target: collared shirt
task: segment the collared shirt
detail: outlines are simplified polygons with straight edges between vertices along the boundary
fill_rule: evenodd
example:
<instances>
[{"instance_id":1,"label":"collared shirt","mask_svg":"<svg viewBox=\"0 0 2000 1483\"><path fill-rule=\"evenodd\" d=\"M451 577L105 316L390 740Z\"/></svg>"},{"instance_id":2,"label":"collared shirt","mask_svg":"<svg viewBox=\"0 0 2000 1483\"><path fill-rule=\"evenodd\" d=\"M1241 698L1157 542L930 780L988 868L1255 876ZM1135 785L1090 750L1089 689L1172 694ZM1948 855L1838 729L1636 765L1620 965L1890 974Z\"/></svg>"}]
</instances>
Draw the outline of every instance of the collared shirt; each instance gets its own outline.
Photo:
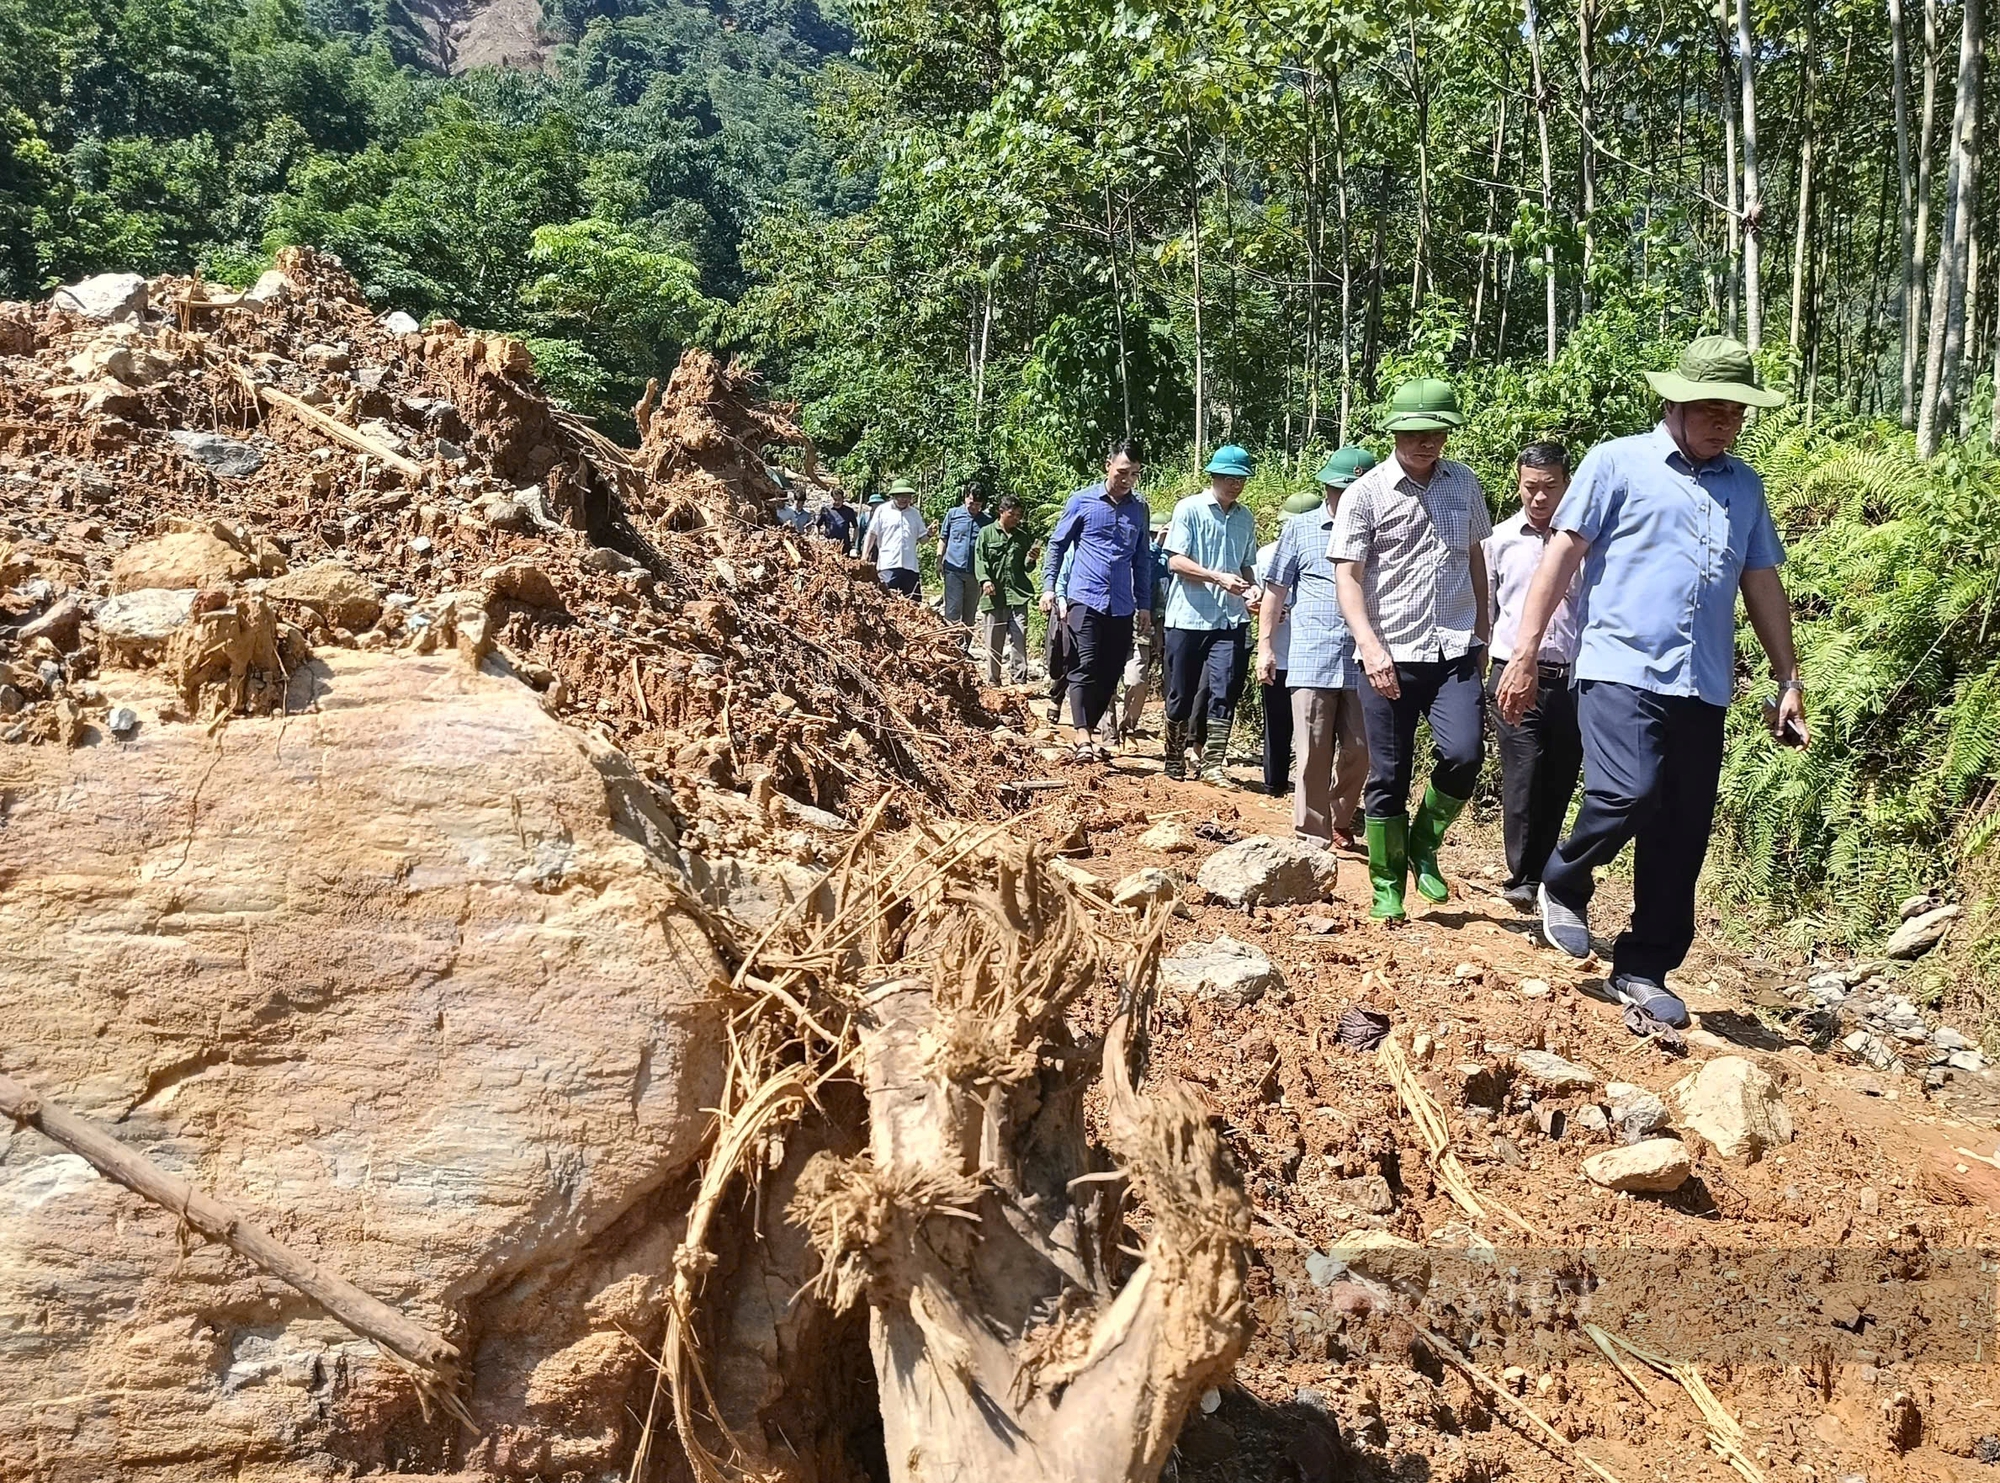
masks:
<instances>
[{"instance_id":1,"label":"collared shirt","mask_svg":"<svg viewBox=\"0 0 2000 1483\"><path fill-rule=\"evenodd\" d=\"M878 507L870 522L866 542L874 546L878 571L919 570L917 543L929 533L929 527L915 504L900 510L890 502Z\"/></svg>"},{"instance_id":2,"label":"collared shirt","mask_svg":"<svg viewBox=\"0 0 2000 1483\"><path fill-rule=\"evenodd\" d=\"M946 569L968 573L974 569L974 545L980 530L992 524L995 517L985 512L975 515L961 503L953 507L942 517L938 529L940 548L940 564Z\"/></svg>"},{"instance_id":3,"label":"collared shirt","mask_svg":"<svg viewBox=\"0 0 2000 1483\"><path fill-rule=\"evenodd\" d=\"M1043 564L1042 585L1044 593L1061 593L1066 599L1122 618L1141 606L1151 610L1148 570L1152 559L1148 537L1151 514L1146 503L1135 494L1114 502L1101 482L1072 493L1052 533ZM1059 589L1058 577L1072 551L1075 558Z\"/></svg>"},{"instance_id":4,"label":"collared shirt","mask_svg":"<svg viewBox=\"0 0 2000 1483\"><path fill-rule=\"evenodd\" d=\"M819 510L814 521L814 527L821 536L838 544L844 552L853 553L861 526L860 515L852 505L838 505L828 504Z\"/></svg>"},{"instance_id":5,"label":"collared shirt","mask_svg":"<svg viewBox=\"0 0 2000 1483\"><path fill-rule=\"evenodd\" d=\"M1288 594L1289 647L1284 657L1289 688L1355 689L1363 678L1355 657L1354 639L1339 605L1335 565L1328 552L1337 517L1323 507L1291 517L1284 523L1266 580L1284 586Z\"/></svg>"},{"instance_id":6,"label":"collared shirt","mask_svg":"<svg viewBox=\"0 0 2000 1483\"><path fill-rule=\"evenodd\" d=\"M977 582L994 584L995 592L991 597L983 594L979 605L982 611L992 611L996 608L1021 608L1033 601L1037 591L1035 576L1030 572L1028 558L1034 540L1025 523L1019 523L1011 533L997 522L981 528L974 544L973 572Z\"/></svg>"},{"instance_id":7,"label":"collared shirt","mask_svg":"<svg viewBox=\"0 0 2000 1483\"><path fill-rule=\"evenodd\" d=\"M1599 444L1586 455L1552 522L1556 529L1576 532L1589 542L1581 583L1581 642L1575 671L1577 678L1621 683L1666 695L1694 696L1711 705L1727 706L1733 691L1736 599L1743 571L1777 568L1785 557L1760 479L1748 465L1727 453L1697 468L1691 464L1662 424L1652 431Z\"/></svg>"},{"instance_id":8,"label":"collared shirt","mask_svg":"<svg viewBox=\"0 0 2000 1483\"><path fill-rule=\"evenodd\" d=\"M1456 658L1475 647L1477 615L1468 555L1493 529L1482 486L1469 467L1440 458L1427 485L1418 483L1407 475L1393 453L1347 488L1342 498L1329 548L1331 560L1360 562L1367 614L1393 662L1406 663Z\"/></svg>"},{"instance_id":9,"label":"collared shirt","mask_svg":"<svg viewBox=\"0 0 2000 1483\"><path fill-rule=\"evenodd\" d=\"M1211 488L1177 501L1164 547L1170 554L1185 556L1209 571L1240 574L1253 562L1256 553L1255 516L1240 500L1225 510ZM1164 621L1166 627L1188 630L1224 630L1247 625L1249 614L1244 599L1210 583L1175 575L1168 591Z\"/></svg>"},{"instance_id":10,"label":"collared shirt","mask_svg":"<svg viewBox=\"0 0 2000 1483\"><path fill-rule=\"evenodd\" d=\"M1271 648L1279 671L1287 671L1291 628L1288 598L1287 609L1270 631ZM1260 589L1269 581L1278 543L1274 541L1260 546L1257 551L1254 566L1255 581Z\"/></svg>"},{"instance_id":11,"label":"collared shirt","mask_svg":"<svg viewBox=\"0 0 2000 1483\"><path fill-rule=\"evenodd\" d=\"M801 506L795 505L787 501L778 507L777 518L780 523L793 530L803 533L812 526L813 516Z\"/></svg>"},{"instance_id":12,"label":"collared shirt","mask_svg":"<svg viewBox=\"0 0 2000 1483\"><path fill-rule=\"evenodd\" d=\"M1500 524L1483 544L1493 617L1490 650L1494 663L1505 663L1512 656L1529 589L1554 528L1553 521L1547 531L1536 531L1523 510ZM1547 624L1538 658L1543 663L1569 665L1575 661L1580 635L1578 619L1581 582L1579 574Z\"/></svg>"}]
</instances>

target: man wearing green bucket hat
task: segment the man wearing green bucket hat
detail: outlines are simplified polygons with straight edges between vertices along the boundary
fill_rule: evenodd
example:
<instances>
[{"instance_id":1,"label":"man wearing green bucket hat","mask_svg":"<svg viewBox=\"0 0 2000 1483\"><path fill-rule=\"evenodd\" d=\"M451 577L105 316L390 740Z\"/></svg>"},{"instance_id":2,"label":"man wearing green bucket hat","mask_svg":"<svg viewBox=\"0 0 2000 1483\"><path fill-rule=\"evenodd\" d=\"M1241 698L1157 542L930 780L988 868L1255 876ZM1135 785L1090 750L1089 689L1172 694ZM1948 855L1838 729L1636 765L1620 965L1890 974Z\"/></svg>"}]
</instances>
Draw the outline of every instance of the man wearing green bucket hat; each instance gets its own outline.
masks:
<instances>
[{"instance_id":1,"label":"man wearing green bucket hat","mask_svg":"<svg viewBox=\"0 0 2000 1483\"><path fill-rule=\"evenodd\" d=\"M1450 431L1463 423L1455 391L1443 380L1419 377L1397 386L1384 427L1395 436L1395 455L1354 483L1343 498L1329 551L1338 568L1340 599L1365 675L1361 696L1372 767L1363 797L1375 918L1402 920L1406 883L1412 873L1424 898L1442 904L1451 894L1437 863L1442 837L1474 791L1483 755L1482 656L1488 633L1487 583L1481 544L1492 530L1483 487L1468 467L1441 457ZM1430 780L1414 819L1407 813L1419 720L1430 722L1435 758Z\"/></svg>"},{"instance_id":2,"label":"man wearing green bucket hat","mask_svg":"<svg viewBox=\"0 0 2000 1483\"><path fill-rule=\"evenodd\" d=\"M1513 655L1494 696L1502 717L1516 723L1538 699L1536 656L1549 623L1580 568L1582 628L1574 673L1585 758L1584 799L1569 835L1558 843L1541 872L1540 908L1544 935L1560 950L1580 959L1591 951L1587 914L1597 868L1634 842L1634 900L1631 924L1615 943L1610 987L1636 1030L1687 1023L1686 1006L1664 981L1683 961L1695 934L1695 891L1712 830L1727 710L1734 688L1736 594L1740 593L1779 690L1765 716L1776 741L1803 748L1808 742L1789 604L1778 570L1785 556L1758 475L1729 453L1751 408L1780 407L1785 397L1763 387L1750 352L1732 338L1708 335L1690 343L1675 370L1645 376L1665 405L1655 430L1602 443L1587 454L1553 518L1554 531L1530 586Z\"/></svg>"},{"instance_id":3,"label":"man wearing green bucket hat","mask_svg":"<svg viewBox=\"0 0 2000 1483\"><path fill-rule=\"evenodd\" d=\"M1361 672L1355 660L1353 638L1340 608L1336 568L1327 555L1343 492L1376 464L1368 450L1347 446L1330 454L1316 474L1323 496L1298 496L1306 507L1286 522L1266 578L1261 617L1267 635L1276 627L1274 613L1289 608L1290 631L1283 657L1296 758L1293 773L1293 820L1296 837L1325 846L1354 847L1354 819L1370 764L1360 696ZM1259 673L1264 680L1278 673L1280 653L1260 640Z\"/></svg>"},{"instance_id":4,"label":"man wearing green bucket hat","mask_svg":"<svg viewBox=\"0 0 2000 1483\"><path fill-rule=\"evenodd\" d=\"M1166 698L1164 769L1170 780L1184 777L1187 744L1198 696L1205 693L1207 730L1199 766L1200 779L1213 785L1230 786L1223 769L1235 710L1247 675L1248 595L1253 590L1252 566L1256 552L1255 517L1239 498L1255 467L1248 452L1235 444L1219 447L1204 468L1211 478L1207 489L1177 502L1165 544L1173 577L1165 607L1163 648Z\"/></svg>"}]
</instances>

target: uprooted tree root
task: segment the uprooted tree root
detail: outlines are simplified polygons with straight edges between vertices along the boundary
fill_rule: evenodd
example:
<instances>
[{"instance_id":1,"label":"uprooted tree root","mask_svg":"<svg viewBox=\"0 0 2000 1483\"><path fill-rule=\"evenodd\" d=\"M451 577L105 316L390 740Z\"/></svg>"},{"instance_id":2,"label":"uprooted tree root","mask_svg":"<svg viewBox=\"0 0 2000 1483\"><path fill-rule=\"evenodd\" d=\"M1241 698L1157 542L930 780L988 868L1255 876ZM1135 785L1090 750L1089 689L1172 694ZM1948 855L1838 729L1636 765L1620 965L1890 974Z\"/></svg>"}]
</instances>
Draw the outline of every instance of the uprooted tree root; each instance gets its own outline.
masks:
<instances>
[{"instance_id":1,"label":"uprooted tree root","mask_svg":"<svg viewBox=\"0 0 2000 1483\"><path fill-rule=\"evenodd\" d=\"M681 1251L653 1406L666 1398L695 1477L705 1483L792 1478L786 1458L718 1415L698 1356L702 1275L714 1265L718 1219L731 1186L757 1178L834 1082L860 1083L868 1111L868 1147L852 1157L816 1152L799 1175L787 1215L808 1231L821 1266L801 1300L840 1312L866 1302L890 1476L895 1479L1149 1480L1158 1476L1191 1403L1238 1355L1250 1329L1244 1294L1251 1206L1195 1099L1176 1083L1139 1091L1144 1031L1165 919L1159 915L1126 945L1103 937L1068 887L1048 874L1034 847L992 830L911 829L893 855L877 834L878 809L831 876L831 906L781 917L742 958L724 1111ZM1123 995L1100 1049L1076 1041L1064 1012L1122 956ZM1083 1098L1101 1061L1104 1149L1086 1139ZM1122 1246L1128 1204L1144 1208L1148 1234L1141 1254ZM631 1474L646 1476L651 1426Z\"/></svg>"}]
</instances>

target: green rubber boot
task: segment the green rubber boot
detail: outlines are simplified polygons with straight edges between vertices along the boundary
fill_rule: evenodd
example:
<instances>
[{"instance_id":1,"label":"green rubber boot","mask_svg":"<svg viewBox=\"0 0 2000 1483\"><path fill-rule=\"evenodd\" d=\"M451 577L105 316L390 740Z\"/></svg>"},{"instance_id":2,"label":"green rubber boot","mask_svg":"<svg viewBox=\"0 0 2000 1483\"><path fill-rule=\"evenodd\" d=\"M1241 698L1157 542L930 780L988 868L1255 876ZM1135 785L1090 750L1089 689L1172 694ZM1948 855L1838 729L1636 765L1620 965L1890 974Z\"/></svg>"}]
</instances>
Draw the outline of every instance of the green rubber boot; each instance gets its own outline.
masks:
<instances>
[{"instance_id":1,"label":"green rubber boot","mask_svg":"<svg viewBox=\"0 0 2000 1483\"><path fill-rule=\"evenodd\" d=\"M1199 775L1201 781L1220 788L1234 789L1237 785L1226 776L1225 768L1230 729L1226 727L1215 727L1212 721L1210 732L1202 747Z\"/></svg>"},{"instance_id":2,"label":"green rubber boot","mask_svg":"<svg viewBox=\"0 0 2000 1483\"><path fill-rule=\"evenodd\" d=\"M1186 778L1186 754L1189 730L1187 723L1170 720L1165 721L1163 767L1165 777L1170 780L1180 781Z\"/></svg>"},{"instance_id":3,"label":"green rubber boot","mask_svg":"<svg viewBox=\"0 0 2000 1483\"><path fill-rule=\"evenodd\" d=\"M1404 901L1408 869L1408 844L1409 822L1405 816L1384 817L1366 816L1364 822L1369 861L1369 874L1374 893L1370 916L1377 919L1399 921L1406 917Z\"/></svg>"},{"instance_id":4,"label":"green rubber boot","mask_svg":"<svg viewBox=\"0 0 2000 1483\"><path fill-rule=\"evenodd\" d=\"M1408 836L1408 859L1420 894L1432 903L1443 903L1450 899L1450 889L1440 872L1437 853L1447 829L1466 805L1467 800L1442 794L1428 786L1423 800L1410 826Z\"/></svg>"}]
</instances>

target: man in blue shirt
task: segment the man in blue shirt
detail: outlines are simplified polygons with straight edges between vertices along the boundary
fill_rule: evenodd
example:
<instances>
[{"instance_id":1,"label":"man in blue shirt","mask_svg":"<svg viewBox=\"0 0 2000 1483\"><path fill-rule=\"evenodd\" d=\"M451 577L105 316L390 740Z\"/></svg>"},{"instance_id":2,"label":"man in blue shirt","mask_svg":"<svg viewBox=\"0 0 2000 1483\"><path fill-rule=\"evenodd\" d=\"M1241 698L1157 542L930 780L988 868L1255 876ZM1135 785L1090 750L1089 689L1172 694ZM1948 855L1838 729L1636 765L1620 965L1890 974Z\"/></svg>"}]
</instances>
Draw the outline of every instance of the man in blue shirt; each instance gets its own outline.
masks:
<instances>
[{"instance_id":1,"label":"man in blue shirt","mask_svg":"<svg viewBox=\"0 0 2000 1483\"><path fill-rule=\"evenodd\" d=\"M1610 986L1616 998L1671 1026L1687 1023L1687 1008L1664 984L1694 941L1696 885L1709 843L1723 750L1725 714L1734 688L1735 601L1738 590L1780 690L1767 717L1775 740L1803 748L1808 742L1788 600L1777 570L1784 556L1758 475L1728 452L1743 428L1747 407L1781 407L1785 398L1762 387L1749 351L1732 339L1712 335L1689 344L1675 373L1646 373L1664 403L1662 422L1653 432L1617 439L1590 450L1553 518L1554 533L1535 572L1510 662L1495 693L1501 716L1516 725L1537 700L1537 658L1547 628L1581 566L1581 638L1574 670L1586 765L1585 797L1574 826L1542 868L1540 904L1544 934L1562 951L1580 959L1591 951L1587 915L1596 869L1634 840L1634 904L1631 925L1616 942Z\"/></svg>"},{"instance_id":2,"label":"man in blue shirt","mask_svg":"<svg viewBox=\"0 0 2000 1483\"><path fill-rule=\"evenodd\" d=\"M1107 458L1104 481L1072 493L1054 527L1043 564L1041 608L1047 614L1056 607L1059 577L1068 558L1071 566L1063 585L1064 623L1071 656L1068 689L1077 759L1111 760L1110 750L1093 744L1093 734L1111 698L1132 646L1134 631L1147 632L1151 628L1150 559L1147 538L1150 515L1147 505L1133 493L1144 467L1135 440L1115 442Z\"/></svg>"},{"instance_id":3,"label":"man in blue shirt","mask_svg":"<svg viewBox=\"0 0 2000 1483\"><path fill-rule=\"evenodd\" d=\"M1295 836L1303 841L1350 850L1356 845L1354 823L1370 764L1360 691L1362 677L1351 634L1340 608L1336 567L1327 555L1343 492L1376 464L1368 450L1346 446L1330 453L1316 474L1325 496L1285 522L1267 576L1262 600L1259 672L1288 689L1289 704L1296 757L1293 779ZM1283 655L1275 643L1280 614L1290 627Z\"/></svg>"},{"instance_id":4,"label":"man in blue shirt","mask_svg":"<svg viewBox=\"0 0 2000 1483\"><path fill-rule=\"evenodd\" d=\"M944 585L942 613L946 620L970 626L977 611L981 593L974 569L975 544L980 530L993 522L993 517L985 512L985 491L976 485L967 490L962 503L945 512L938 526L939 556Z\"/></svg>"},{"instance_id":5,"label":"man in blue shirt","mask_svg":"<svg viewBox=\"0 0 2000 1483\"><path fill-rule=\"evenodd\" d=\"M1185 778L1187 746L1198 695L1205 691L1207 728L1198 773L1203 782L1228 787L1224 766L1233 718L1247 675L1248 596L1254 588L1252 569L1256 553L1255 517L1239 496L1255 468L1246 449L1224 444L1206 464L1210 487L1177 503L1166 542L1172 580L1163 614L1166 711L1164 766L1168 779Z\"/></svg>"}]
</instances>

